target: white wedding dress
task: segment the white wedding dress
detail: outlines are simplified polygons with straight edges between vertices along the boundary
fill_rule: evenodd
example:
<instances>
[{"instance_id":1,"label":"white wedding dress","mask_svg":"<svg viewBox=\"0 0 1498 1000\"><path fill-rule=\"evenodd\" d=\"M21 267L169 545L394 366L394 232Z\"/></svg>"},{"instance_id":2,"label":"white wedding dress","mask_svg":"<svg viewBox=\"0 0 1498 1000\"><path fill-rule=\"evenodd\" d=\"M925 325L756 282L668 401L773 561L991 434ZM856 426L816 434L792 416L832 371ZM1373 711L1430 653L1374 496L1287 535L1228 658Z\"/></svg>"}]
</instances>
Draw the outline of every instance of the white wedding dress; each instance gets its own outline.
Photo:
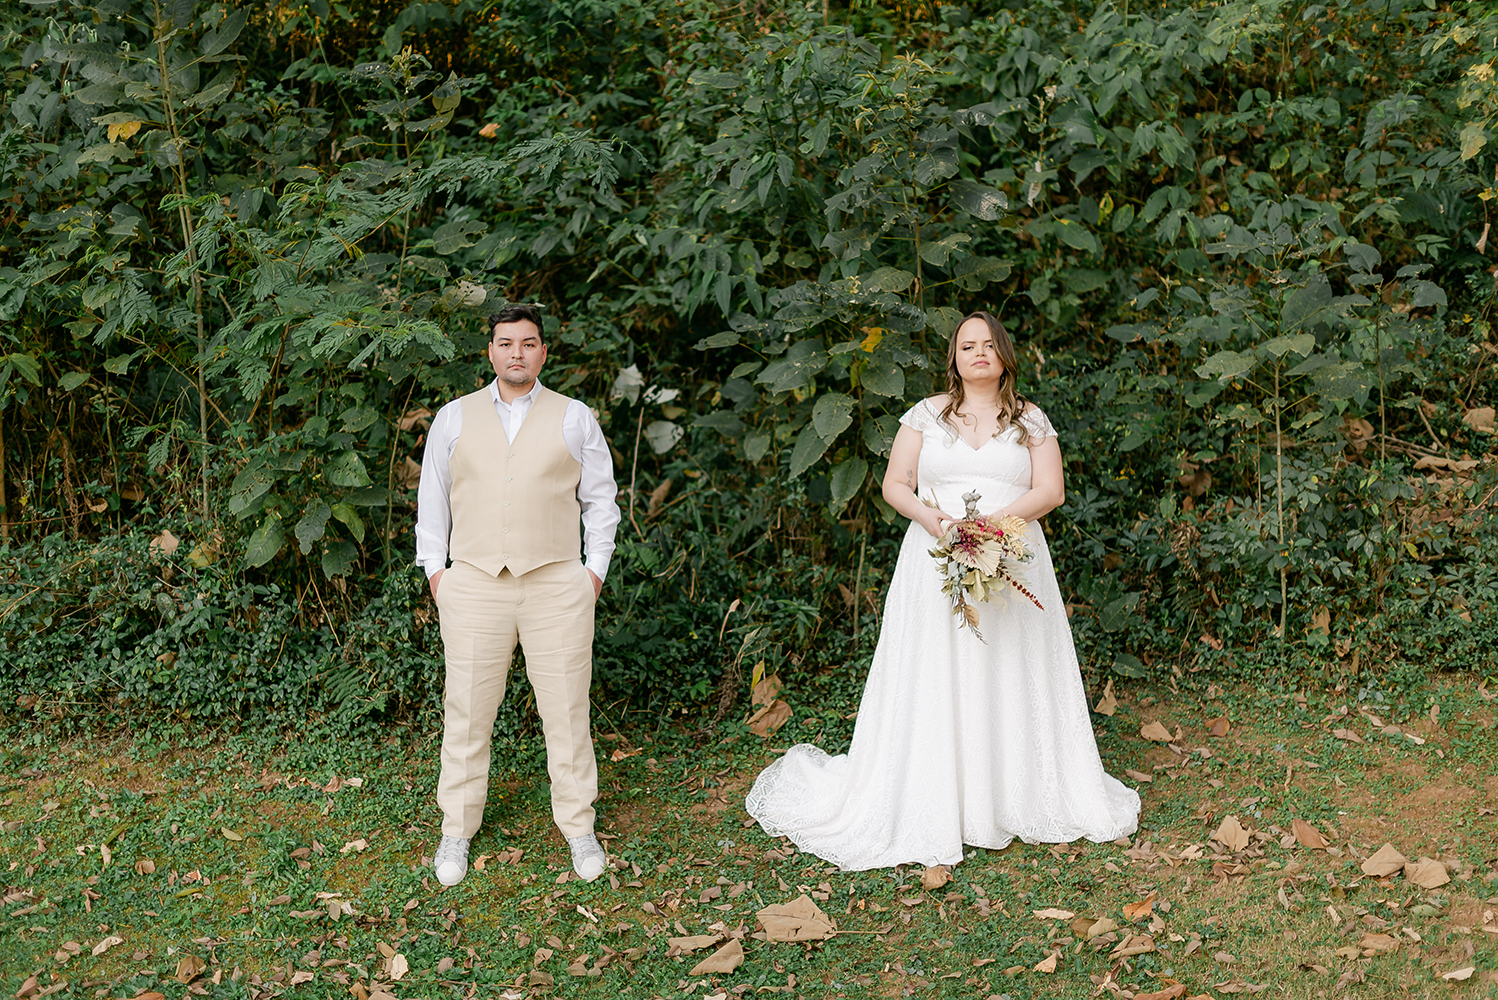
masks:
<instances>
[{"instance_id":1,"label":"white wedding dress","mask_svg":"<svg viewBox=\"0 0 1498 1000\"><path fill-rule=\"evenodd\" d=\"M1109 841L1136 831L1140 796L1102 770L1076 654L1043 531L1032 521L1027 537L1035 558L1020 573L1045 610L1012 590L979 607L982 640L957 624L930 551L936 542L919 524L909 524L886 599L883 622L848 754L833 756L810 744L797 745L761 773L746 799L747 812L772 836L787 836L800 848L850 872L909 863L950 864L961 859L963 844L1000 849L1017 837L1026 842ZM964 514L963 494L977 490L979 513L998 511L1031 488L1030 454L1013 428L975 449L939 420L939 410L927 399L900 418L923 435L918 472L919 494L955 517ZM1044 414L1032 406L1022 418L1035 440L1055 434Z\"/></svg>"}]
</instances>

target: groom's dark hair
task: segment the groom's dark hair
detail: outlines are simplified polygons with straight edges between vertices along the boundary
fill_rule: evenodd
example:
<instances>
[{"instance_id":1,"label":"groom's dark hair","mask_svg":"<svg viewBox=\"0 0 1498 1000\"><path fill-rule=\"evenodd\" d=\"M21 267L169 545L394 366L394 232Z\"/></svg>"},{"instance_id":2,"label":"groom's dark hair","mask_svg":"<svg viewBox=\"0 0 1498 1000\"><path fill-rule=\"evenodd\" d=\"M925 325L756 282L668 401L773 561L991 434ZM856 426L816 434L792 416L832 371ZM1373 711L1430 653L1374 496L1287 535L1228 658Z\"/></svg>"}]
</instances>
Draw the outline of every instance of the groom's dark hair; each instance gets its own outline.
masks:
<instances>
[{"instance_id":1,"label":"groom's dark hair","mask_svg":"<svg viewBox=\"0 0 1498 1000\"><path fill-rule=\"evenodd\" d=\"M504 307L497 312L489 315L488 320L489 340L493 339L495 328L498 324L522 321L528 321L536 327L538 335L544 339L544 330L540 311L535 305L527 304L513 304Z\"/></svg>"}]
</instances>

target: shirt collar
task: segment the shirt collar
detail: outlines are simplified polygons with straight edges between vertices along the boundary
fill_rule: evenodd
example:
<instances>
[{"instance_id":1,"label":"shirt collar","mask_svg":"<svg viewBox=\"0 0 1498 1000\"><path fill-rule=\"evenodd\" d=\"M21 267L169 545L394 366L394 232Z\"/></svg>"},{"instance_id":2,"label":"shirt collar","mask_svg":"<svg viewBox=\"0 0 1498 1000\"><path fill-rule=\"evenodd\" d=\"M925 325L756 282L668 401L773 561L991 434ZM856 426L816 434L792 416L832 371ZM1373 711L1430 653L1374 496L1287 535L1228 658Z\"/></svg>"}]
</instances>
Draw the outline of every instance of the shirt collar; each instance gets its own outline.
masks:
<instances>
[{"instance_id":1,"label":"shirt collar","mask_svg":"<svg viewBox=\"0 0 1498 1000\"><path fill-rule=\"evenodd\" d=\"M535 382L531 390L521 396L517 397L513 403L505 403L498 390L498 380L497 378L489 384L490 395L493 401L499 404L512 407L523 402L527 408L533 403L541 388L539 377Z\"/></svg>"}]
</instances>

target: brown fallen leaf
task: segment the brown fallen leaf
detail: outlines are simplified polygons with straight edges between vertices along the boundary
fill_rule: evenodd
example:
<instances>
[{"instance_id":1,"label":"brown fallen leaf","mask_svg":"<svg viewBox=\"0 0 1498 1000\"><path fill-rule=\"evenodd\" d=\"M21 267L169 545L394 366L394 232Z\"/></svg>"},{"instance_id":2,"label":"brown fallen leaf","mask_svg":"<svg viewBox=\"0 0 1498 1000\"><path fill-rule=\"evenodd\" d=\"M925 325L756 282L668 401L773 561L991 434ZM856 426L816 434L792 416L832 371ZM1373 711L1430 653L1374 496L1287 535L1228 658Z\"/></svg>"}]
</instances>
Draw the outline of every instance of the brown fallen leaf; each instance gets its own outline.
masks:
<instances>
[{"instance_id":1,"label":"brown fallen leaf","mask_svg":"<svg viewBox=\"0 0 1498 1000\"><path fill-rule=\"evenodd\" d=\"M392 980L398 981L404 978L409 972L409 963L406 957L401 953L397 953L389 959L388 966L389 974Z\"/></svg>"},{"instance_id":2,"label":"brown fallen leaf","mask_svg":"<svg viewBox=\"0 0 1498 1000\"><path fill-rule=\"evenodd\" d=\"M1039 963L1034 968L1035 971L1047 974L1054 973L1058 965L1059 955L1059 951L1052 951Z\"/></svg>"},{"instance_id":3,"label":"brown fallen leaf","mask_svg":"<svg viewBox=\"0 0 1498 1000\"><path fill-rule=\"evenodd\" d=\"M1475 966L1469 966L1450 971L1442 974L1441 979L1449 981L1464 981L1472 976L1475 971Z\"/></svg>"},{"instance_id":4,"label":"brown fallen leaf","mask_svg":"<svg viewBox=\"0 0 1498 1000\"><path fill-rule=\"evenodd\" d=\"M807 895L802 894L788 904L771 904L757 911L756 916L764 928L768 941L800 941L821 940L831 937L836 931L835 924Z\"/></svg>"},{"instance_id":5,"label":"brown fallen leaf","mask_svg":"<svg viewBox=\"0 0 1498 1000\"><path fill-rule=\"evenodd\" d=\"M751 700L751 705L756 708L769 705L776 700L778 693L783 689L783 683L777 675L767 675L761 676L763 669L763 662L756 666L754 673L756 677L752 683Z\"/></svg>"},{"instance_id":6,"label":"brown fallen leaf","mask_svg":"<svg viewBox=\"0 0 1498 1000\"><path fill-rule=\"evenodd\" d=\"M190 984L206 967L206 962L192 954L183 954L179 959L173 978L183 984Z\"/></svg>"},{"instance_id":7,"label":"brown fallen leaf","mask_svg":"<svg viewBox=\"0 0 1498 1000\"><path fill-rule=\"evenodd\" d=\"M1428 889L1434 889L1446 884L1450 881L1446 867L1439 861L1426 857L1421 857L1418 861L1405 864L1403 876L1416 884Z\"/></svg>"},{"instance_id":8,"label":"brown fallen leaf","mask_svg":"<svg viewBox=\"0 0 1498 1000\"><path fill-rule=\"evenodd\" d=\"M91 950L91 954L96 957L103 954L110 948L120 944L124 943L124 939L117 936L107 936L99 941Z\"/></svg>"},{"instance_id":9,"label":"brown fallen leaf","mask_svg":"<svg viewBox=\"0 0 1498 1000\"><path fill-rule=\"evenodd\" d=\"M174 554L181 542L170 530L163 530L160 534L154 537L148 546L148 550L151 555L168 557Z\"/></svg>"},{"instance_id":10,"label":"brown fallen leaf","mask_svg":"<svg viewBox=\"0 0 1498 1000\"><path fill-rule=\"evenodd\" d=\"M1209 737L1219 738L1224 737L1228 734L1231 728L1231 721L1225 716L1220 716L1209 721L1207 725L1207 731ZM1186 987L1182 985L1182 993Z\"/></svg>"},{"instance_id":11,"label":"brown fallen leaf","mask_svg":"<svg viewBox=\"0 0 1498 1000\"><path fill-rule=\"evenodd\" d=\"M1391 935L1372 932L1366 932L1358 944L1363 950L1363 955L1368 956L1394 951L1398 947L1399 941Z\"/></svg>"},{"instance_id":12,"label":"brown fallen leaf","mask_svg":"<svg viewBox=\"0 0 1498 1000\"><path fill-rule=\"evenodd\" d=\"M1320 833L1308 823L1296 817L1292 822L1292 831L1297 842L1307 849L1318 850L1324 850L1328 847L1328 843Z\"/></svg>"},{"instance_id":13,"label":"brown fallen leaf","mask_svg":"<svg viewBox=\"0 0 1498 1000\"><path fill-rule=\"evenodd\" d=\"M554 977L543 970L537 969L533 969L529 974L528 981L528 985L533 986L553 986L555 983Z\"/></svg>"},{"instance_id":14,"label":"brown fallen leaf","mask_svg":"<svg viewBox=\"0 0 1498 1000\"><path fill-rule=\"evenodd\" d=\"M1033 915L1038 918L1044 920L1071 920L1075 915L1072 911L1056 908L1047 908L1044 909L1032 911Z\"/></svg>"},{"instance_id":15,"label":"brown fallen leaf","mask_svg":"<svg viewBox=\"0 0 1498 1000\"><path fill-rule=\"evenodd\" d=\"M136 861L134 865L134 870L138 875L151 874L155 872L156 867L153 860L148 858L141 858Z\"/></svg>"},{"instance_id":16,"label":"brown fallen leaf","mask_svg":"<svg viewBox=\"0 0 1498 1000\"><path fill-rule=\"evenodd\" d=\"M689 973L690 977L712 974L729 974L736 970L745 961L745 955L740 941L736 938L730 938L728 942L711 955L702 960Z\"/></svg>"},{"instance_id":17,"label":"brown fallen leaf","mask_svg":"<svg viewBox=\"0 0 1498 1000\"><path fill-rule=\"evenodd\" d=\"M1357 733L1349 729L1343 728L1337 728L1332 731L1332 735L1337 738L1346 741L1361 744L1365 742Z\"/></svg>"},{"instance_id":18,"label":"brown fallen leaf","mask_svg":"<svg viewBox=\"0 0 1498 1000\"><path fill-rule=\"evenodd\" d=\"M1152 936L1143 934L1137 935L1127 935L1109 954L1114 958L1125 958L1156 951L1157 949Z\"/></svg>"},{"instance_id":19,"label":"brown fallen leaf","mask_svg":"<svg viewBox=\"0 0 1498 1000\"><path fill-rule=\"evenodd\" d=\"M1477 407L1466 411L1462 419L1462 423L1481 433L1495 433L1495 407Z\"/></svg>"},{"instance_id":20,"label":"brown fallen leaf","mask_svg":"<svg viewBox=\"0 0 1498 1000\"><path fill-rule=\"evenodd\" d=\"M1385 877L1398 873L1409 863L1409 859L1404 856L1390 844L1387 843L1362 863L1361 870L1364 874L1373 877Z\"/></svg>"},{"instance_id":21,"label":"brown fallen leaf","mask_svg":"<svg viewBox=\"0 0 1498 1000\"><path fill-rule=\"evenodd\" d=\"M690 953L717 944L723 937L718 934L700 935L668 938L668 947L677 948L684 953Z\"/></svg>"},{"instance_id":22,"label":"brown fallen leaf","mask_svg":"<svg viewBox=\"0 0 1498 1000\"><path fill-rule=\"evenodd\" d=\"M1211 837L1229 853L1236 853L1247 848L1250 841L1250 836L1248 830L1242 826L1236 815L1227 815Z\"/></svg>"},{"instance_id":23,"label":"brown fallen leaf","mask_svg":"<svg viewBox=\"0 0 1498 1000\"><path fill-rule=\"evenodd\" d=\"M763 737L767 736L785 724L791 717L791 708L784 700L777 700L758 709L745 720L750 731Z\"/></svg>"},{"instance_id":24,"label":"brown fallen leaf","mask_svg":"<svg viewBox=\"0 0 1498 1000\"><path fill-rule=\"evenodd\" d=\"M1154 902L1158 894L1153 892L1143 899L1123 906L1123 914L1128 920L1133 921L1149 916L1153 909Z\"/></svg>"},{"instance_id":25,"label":"brown fallen leaf","mask_svg":"<svg viewBox=\"0 0 1498 1000\"><path fill-rule=\"evenodd\" d=\"M921 885L925 890L930 891L940 888L948 883L951 877L951 870L949 866L942 865L925 868L921 877Z\"/></svg>"},{"instance_id":26,"label":"brown fallen leaf","mask_svg":"<svg viewBox=\"0 0 1498 1000\"><path fill-rule=\"evenodd\" d=\"M1185 994L1188 988L1184 984L1178 983L1156 992L1146 993L1138 993L1134 994L1134 1000L1175 1000Z\"/></svg>"},{"instance_id":27,"label":"brown fallen leaf","mask_svg":"<svg viewBox=\"0 0 1498 1000\"><path fill-rule=\"evenodd\" d=\"M1117 708L1117 703L1113 691L1113 681L1110 679L1105 686L1104 692L1093 710L1098 714L1111 717L1115 715Z\"/></svg>"},{"instance_id":28,"label":"brown fallen leaf","mask_svg":"<svg viewBox=\"0 0 1498 1000\"><path fill-rule=\"evenodd\" d=\"M1144 739L1160 742L1170 742L1175 738L1159 721L1154 721L1144 725L1141 729L1140 734Z\"/></svg>"}]
</instances>

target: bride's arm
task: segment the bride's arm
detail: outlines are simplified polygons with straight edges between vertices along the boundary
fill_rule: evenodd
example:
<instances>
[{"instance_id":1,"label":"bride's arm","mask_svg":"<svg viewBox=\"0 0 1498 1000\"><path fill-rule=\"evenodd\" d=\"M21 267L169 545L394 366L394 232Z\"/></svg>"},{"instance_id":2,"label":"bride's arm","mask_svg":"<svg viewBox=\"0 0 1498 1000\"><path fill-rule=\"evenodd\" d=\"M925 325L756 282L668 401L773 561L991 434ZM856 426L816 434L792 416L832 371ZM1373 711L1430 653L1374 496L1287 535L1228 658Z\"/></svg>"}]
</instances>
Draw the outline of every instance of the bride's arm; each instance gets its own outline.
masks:
<instances>
[{"instance_id":1,"label":"bride's arm","mask_svg":"<svg viewBox=\"0 0 1498 1000\"><path fill-rule=\"evenodd\" d=\"M891 457L882 484L883 497L897 512L918 523L934 537L939 537L945 529L945 523L954 519L938 509L927 506L917 498L918 483L917 470L923 438L921 433L903 424L898 431L891 449Z\"/></svg>"},{"instance_id":2,"label":"bride's arm","mask_svg":"<svg viewBox=\"0 0 1498 1000\"><path fill-rule=\"evenodd\" d=\"M1064 503L1065 496L1062 460L1056 436L1052 433L1042 441L1030 447L1032 486L1030 490L1005 507L1000 513L1021 517L1028 521L1036 520Z\"/></svg>"}]
</instances>

